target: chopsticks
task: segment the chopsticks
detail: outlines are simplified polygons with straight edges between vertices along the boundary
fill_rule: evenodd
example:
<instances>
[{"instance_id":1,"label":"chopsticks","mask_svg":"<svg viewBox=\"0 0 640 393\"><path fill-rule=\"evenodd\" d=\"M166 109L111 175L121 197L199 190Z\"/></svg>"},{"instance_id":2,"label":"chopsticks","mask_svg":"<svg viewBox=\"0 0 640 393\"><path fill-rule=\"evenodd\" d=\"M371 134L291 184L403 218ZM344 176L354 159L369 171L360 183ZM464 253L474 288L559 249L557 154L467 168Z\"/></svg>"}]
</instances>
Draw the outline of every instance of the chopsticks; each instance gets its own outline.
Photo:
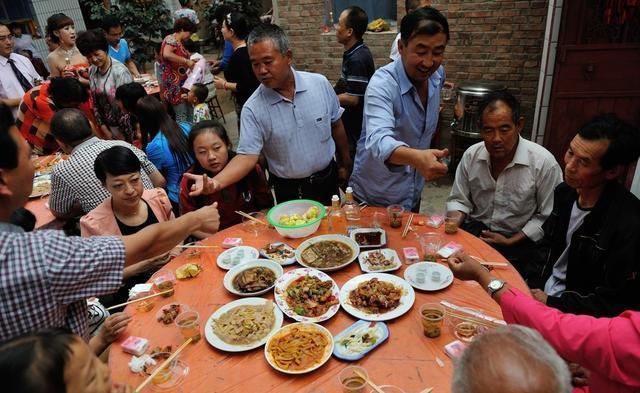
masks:
<instances>
[{"instance_id":1,"label":"chopsticks","mask_svg":"<svg viewBox=\"0 0 640 393\"><path fill-rule=\"evenodd\" d=\"M508 263L502 262L496 262L480 261L480 264L488 266L501 267L507 267L508 265Z\"/></svg>"},{"instance_id":2,"label":"chopsticks","mask_svg":"<svg viewBox=\"0 0 640 393\"><path fill-rule=\"evenodd\" d=\"M359 208L361 212L368 207L368 204L366 202L362 202L359 204Z\"/></svg>"},{"instance_id":3,"label":"chopsticks","mask_svg":"<svg viewBox=\"0 0 640 393\"><path fill-rule=\"evenodd\" d=\"M179 245L175 247L178 248L220 248L219 246L211 245Z\"/></svg>"},{"instance_id":4,"label":"chopsticks","mask_svg":"<svg viewBox=\"0 0 640 393\"><path fill-rule=\"evenodd\" d=\"M358 370L354 370L354 372L357 376L361 378L368 384L378 393L384 393L384 391L366 376L359 371Z\"/></svg>"},{"instance_id":5,"label":"chopsticks","mask_svg":"<svg viewBox=\"0 0 640 393\"><path fill-rule=\"evenodd\" d=\"M160 292L147 296L133 300L123 303L108 307L106 310L110 310L118 308L134 303L141 301L159 296L164 294L169 293L175 290L174 288Z\"/></svg>"},{"instance_id":6,"label":"chopsticks","mask_svg":"<svg viewBox=\"0 0 640 393\"><path fill-rule=\"evenodd\" d=\"M246 218L261 224L264 225L269 226L269 224L248 214L244 212L240 211L236 211L234 212Z\"/></svg>"},{"instance_id":7,"label":"chopsticks","mask_svg":"<svg viewBox=\"0 0 640 393\"><path fill-rule=\"evenodd\" d=\"M449 316L463 321L468 322L493 328L503 326L503 325L499 323L472 317L456 313L445 309L445 313Z\"/></svg>"},{"instance_id":8,"label":"chopsticks","mask_svg":"<svg viewBox=\"0 0 640 393\"><path fill-rule=\"evenodd\" d=\"M401 238L404 239L405 239L409 230L413 219L415 214L413 213L412 213L409 218L402 233Z\"/></svg>"},{"instance_id":9,"label":"chopsticks","mask_svg":"<svg viewBox=\"0 0 640 393\"><path fill-rule=\"evenodd\" d=\"M163 369L193 340L193 337L190 337L170 356L159 366L155 369L153 373L146 378L135 390L134 393L140 393L144 387Z\"/></svg>"}]
</instances>

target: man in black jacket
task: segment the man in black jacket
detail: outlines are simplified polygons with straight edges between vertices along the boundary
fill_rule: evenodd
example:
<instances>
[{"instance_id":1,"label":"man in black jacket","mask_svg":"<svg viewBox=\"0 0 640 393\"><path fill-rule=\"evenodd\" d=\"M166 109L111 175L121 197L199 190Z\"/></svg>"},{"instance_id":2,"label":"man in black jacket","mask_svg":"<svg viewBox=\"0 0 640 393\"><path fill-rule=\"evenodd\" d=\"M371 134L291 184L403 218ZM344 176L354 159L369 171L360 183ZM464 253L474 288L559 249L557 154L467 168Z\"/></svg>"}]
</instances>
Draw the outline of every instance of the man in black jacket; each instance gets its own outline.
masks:
<instances>
[{"instance_id":1,"label":"man in black jacket","mask_svg":"<svg viewBox=\"0 0 640 393\"><path fill-rule=\"evenodd\" d=\"M565 182L560 184L554 192L554 209L544 226L545 240L550 249L543 273L544 290L532 289L533 296L542 302L565 312L598 316L614 316L628 309L640 310L640 201L616 180L640 154L640 136L637 129L621 121L613 115L604 115L596 118L580 129L572 141L565 155Z\"/></svg>"}]
</instances>

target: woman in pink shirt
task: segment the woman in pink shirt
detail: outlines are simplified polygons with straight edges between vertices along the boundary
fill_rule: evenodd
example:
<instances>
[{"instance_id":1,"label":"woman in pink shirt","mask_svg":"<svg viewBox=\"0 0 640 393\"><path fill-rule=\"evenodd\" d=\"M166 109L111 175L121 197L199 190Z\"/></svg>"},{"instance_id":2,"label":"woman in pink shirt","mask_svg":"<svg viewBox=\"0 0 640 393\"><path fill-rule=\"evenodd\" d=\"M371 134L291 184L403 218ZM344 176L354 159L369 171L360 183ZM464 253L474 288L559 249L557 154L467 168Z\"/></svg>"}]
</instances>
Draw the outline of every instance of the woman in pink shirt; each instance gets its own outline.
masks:
<instances>
[{"instance_id":1,"label":"woman in pink shirt","mask_svg":"<svg viewBox=\"0 0 640 393\"><path fill-rule=\"evenodd\" d=\"M506 322L530 327L540 332L543 336L566 361L576 363L590 371L588 386L578 387L575 391L603 393L608 392L614 393L636 392L640 391L640 312L626 311L614 318L599 318L583 315L566 314L547 306L503 282L494 276L474 259L465 255L458 255L448 260L455 277L464 280L474 280L490 292L492 297L500 304Z\"/></svg>"}]
</instances>

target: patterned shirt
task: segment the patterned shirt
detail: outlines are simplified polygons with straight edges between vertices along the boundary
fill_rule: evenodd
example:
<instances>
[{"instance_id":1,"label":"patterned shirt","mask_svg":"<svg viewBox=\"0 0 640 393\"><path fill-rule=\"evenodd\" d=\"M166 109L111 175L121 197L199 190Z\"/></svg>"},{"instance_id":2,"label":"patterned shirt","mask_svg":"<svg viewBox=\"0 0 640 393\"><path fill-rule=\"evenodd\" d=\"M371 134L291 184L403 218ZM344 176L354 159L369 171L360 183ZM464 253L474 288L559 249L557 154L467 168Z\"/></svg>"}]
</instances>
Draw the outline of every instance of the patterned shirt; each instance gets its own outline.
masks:
<instances>
[{"instance_id":1,"label":"patterned shirt","mask_svg":"<svg viewBox=\"0 0 640 393\"><path fill-rule=\"evenodd\" d=\"M62 161L55 166L51 178L52 184L49 202L51 210L63 214L70 214L75 206L79 206L85 214L91 211L109 196L108 192L102 185L94 173L94 161L99 153L113 146L124 146L130 148L140 160L143 184L145 189L150 189L154 188L149 176L152 173L157 171L156 167L150 162L144 152L123 141L111 140L101 140L96 137L93 137L75 147L67 160Z\"/></svg>"},{"instance_id":2,"label":"patterned shirt","mask_svg":"<svg viewBox=\"0 0 640 393\"><path fill-rule=\"evenodd\" d=\"M90 91L94 102L94 113L98 125L104 124L110 127L122 127L122 114L120 109L116 102L115 95L116 89L120 86L134 81L128 69L119 61L112 59L111 65L105 74L102 74L96 66L92 65L89 70ZM133 139L129 130L128 140Z\"/></svg>"},{"instance_id":3,"label":"patterned shirt","mask_svg":"<svg viewBox=\"0 0 640 393\"><path fill-rule=\"evenodd\" d=\"M21 233L13 227L10 232L0 231L0 340L5 340L46 327L65 327L87 340L89 339L89 316L86 298L102 295L116 291L122 282L125 254L124 244L119 237L95 237L87 239L76 237L68 237L61 231L38 231L31 233Z\"/></svg>"},{"instance_id":4,"label":"patterned shirt","mask_svg":"<svg viewBox=\"0 0 640 393\"><path fill-rule=\"evenodd\" d=\"M201 121L206 120L211 120L212 118L207 104L205 103L201 103L194 106L193 115L193 124L195 124Z\"/></svg>"}]
</instances>

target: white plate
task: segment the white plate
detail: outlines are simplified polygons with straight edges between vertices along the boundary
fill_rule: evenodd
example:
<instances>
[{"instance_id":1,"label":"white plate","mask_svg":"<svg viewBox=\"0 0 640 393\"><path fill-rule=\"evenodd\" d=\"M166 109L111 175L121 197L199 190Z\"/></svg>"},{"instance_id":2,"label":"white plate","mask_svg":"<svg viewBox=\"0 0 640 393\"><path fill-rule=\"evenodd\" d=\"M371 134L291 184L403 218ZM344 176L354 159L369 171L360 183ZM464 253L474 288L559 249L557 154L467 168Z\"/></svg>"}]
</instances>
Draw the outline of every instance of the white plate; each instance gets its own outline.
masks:
<instances>
[{"instance_id":1,"label":"white plate","mask_svg":"<svg viewBox=\"0 0 640 393\"><path fill-rule=\"evenodd\" d=\"M239 296L255 296L263 294L271 290L275 284L275 282L283 273L283 268L278 264L270 260L256 259L257 260L248 261L229 270L225 275L223 281L224 287L230 292ZM268 287L260 291L247 293L236 290L233 285L233 279L243 271L255 267L262 267L267 268L274 272L275 276L274 283Z\"/></svg>"},{"instance_id":2,"label":"white plate","mask_svg":"<svg viewBox=\"0 0 640 393\"><path fill-rule=\"evenodd\" d=\"M297 260L302 266L323 271L333 271L338 270L352 263L357 257L360 251L360 249L357 243L349 237L342 235L320 235L304 241L297 247L295 255ZM301 254L308 246L321 241L338 241L347 244L352 250L352 257L346 262L337 266L322 268L315 267L307 264L302 260Z\"/></svg>"},{"instance_id":3,"label":"white plate","mask_svg":"<svg viewBox=\"0 0 640 393\"><path fill-rule=\"evenodd\" d=\"M217 258L217 266L224 270L229 270L239 265L248 261L257 259L259 258L259 254L258 250L252 247L248 246L238 246L229 249L221 253Z\"/></svg>"},{"instance_id":4,"label":"white plate","mask_svg":"<svg viewBox=\"0 0 640 393\"><path fill-rule=\"evenodd\" d=\"M383 248L385 249L364 251L360 253L359 257L358 257L361 270L367 273L379 273L398 270L401 266L401 262L397 253L395 250L387 248ZM372 269L370 264L366 260L368 255L374 252L380 252L384 255L386 259L389 259L395 262L393 266L381 269Z\"/></svg>"},{"instance_id":5,"label":"white plate","mask_svg":"<svg viewBox=\"0 0 640 393\"><path fill-rule=\"evenodd\" d=\"M301 277L308 276L316 277L322 281L331 281L333 285L332 293L335 298L339 299L340 290L334 280L326 274L315 269L307 268L302 268L285 272L276 282L274 292L274 296L276 303L283 313L295 320L301 322L319 322L327 320L337 313L340 306L339 303L332 306L323 314L317 317L308 317L302 316L294 312L288 304L286 300L287 295L286 290L293 281Z\"/></svg>"},{"instance_id":6,"label":"white plate","mask_svg":"<svg viewBox=\"0 0 640 393\"><path fill-rule=\"evenodd\" d=\"M440 264L431 262L419 262L408 267L404 272L404 279L417 289L427 291L435 291L443 289L447 287L453 283L453 274L450 269ZM431 275L435 272L439 273L440 277L439 281L434 281ZM424 280L420 279L421 274L424 274Z\"/></svg>"},{"instance_id":7,"label":"white plate","mask_svg":"<svg viewBox=\"0 0 640 393\"><path fill-rule=\"evenodd\" d=\"M386 234L385 230L378 228L357 228L349 231L349 236L352 240L356 241L361 249L366 249L379 248L385 246L387 241L386 238ZM356 238L356 234L363 233L370 233L372 232L376 232L380 233L380 243L376 244L363 245L357 242Z\"/></svg>"},{"instance_id":8,"label":"white plate","mask_svg":"<svg viewBox=\"0 0 640 393\"><path fill-rule=\"evenodd\" d=\"M296 262L295 253L295 249L289 245L285 243L279 242L268 243L264 248L260 248L260 254L264 257L273 261L283 266L294 264ZM266 247L270 244L282 244L286 248L293 252L293 256L289 258L286 258L271 254L266 253Z\"/></svg>"},{"instance_id":9,"label":"white plate","mask_svg":"<svg viewBox=\"0 0 640 393\"><path fill-rule=\"evenodd\" d=\"M50 175L40 175L42 176L35 177L33 181L33 187L32 192L29 196L29 198L33 198L45 196L51 193L51 184ZM39 191L35 190L35 188L40 186L47 187L47 190Z\"/></svg>"},{"instance_id":10,"label":"white plate","mask_svg":"<svg viewBox=\"0 0 640 393\"><path fill-rule=\"evenodd\" d=\"M240 345L230 344L223 341L216 335L212 326L213 320L218 318L223 314L232 309L238 306L249 305L263 305L267 303L273 303L269 300L255 297L239 299L222 306L209 317L204 328L205 337L208 342L214 347L221 350L231 352L238 352L247 351L261 346L266 343L270 336L282 326L283 320L283 313L274 305L273 311L275 318L274 325L269 333L262 339L253 343Z\"/></svg>"},{"instance_id":11,"label":"white plate","mask_svg":"<svg viewBox=\"0 0 640 393\"><path fill-rule=\"evenodd\" d=\"M332 353L334 344L333 337L329 331L325 328L323 326L311 323L293 323L283 327L279 330L270 336L265 346L265 357L267 361L274 369L287 374L304 374L315 370L320 367L328 361ZM319 362L306 369L293 371L283 369L276 365L269 351L269 346L272 340L286 334L295 327L307 330L314 330L323 334L327 339L328 343L324 350L323 355Z\"/></svg>"},{"instance_id":12,"label":"white plate","mask_svg":"<svg viewBox=\"0 0 640 393\"><path fill-rule=\"evenodd\" d=\"M411 285L401 278L394 275L383 273L370 273L354 277L344 284L340 292L340 304L346 312L357 318L368 321L387 321L399 317L408 311L412 306L415 300L415 293ZM403 294L401 298L399 306L394 309L384 313L373 314L365 312L351 305L349 301L349 293L353 290L357 288L358 284L374 278L378 278L378 280L390 283L397 287L402 288Z\"/></svg>"}]
</instances>

